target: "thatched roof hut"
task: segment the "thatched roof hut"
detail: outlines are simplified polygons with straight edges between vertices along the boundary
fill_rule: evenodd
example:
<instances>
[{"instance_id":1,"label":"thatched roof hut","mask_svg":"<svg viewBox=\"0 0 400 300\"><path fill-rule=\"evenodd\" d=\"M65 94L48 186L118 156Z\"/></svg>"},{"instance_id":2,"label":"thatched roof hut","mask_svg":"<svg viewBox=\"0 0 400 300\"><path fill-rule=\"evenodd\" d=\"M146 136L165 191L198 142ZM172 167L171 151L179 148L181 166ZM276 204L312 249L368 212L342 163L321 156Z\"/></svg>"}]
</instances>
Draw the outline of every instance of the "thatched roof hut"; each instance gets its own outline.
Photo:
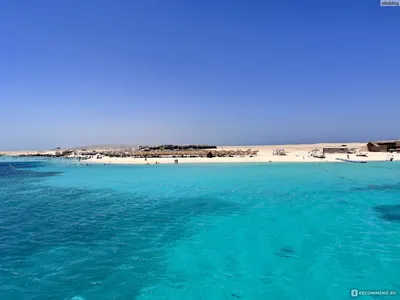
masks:
<instances>
[{"instance_id":1,"label":"thatched roof hut","mask_svg":"<svg viewBox=\"0 0 400 300\"><path fill-rule=\"evenodd\" d=\"M160 149L150 150L150 151L142 149L140 150L134 151L128 155L135 157L173 157L222 157L245 156L253 156L258 154L258 150L253 150L249 149L244 151L245 150L207 150L203 149L197 150L186 150L182 149L176 150L164 150Z\"/></svg>"}]
</instances>

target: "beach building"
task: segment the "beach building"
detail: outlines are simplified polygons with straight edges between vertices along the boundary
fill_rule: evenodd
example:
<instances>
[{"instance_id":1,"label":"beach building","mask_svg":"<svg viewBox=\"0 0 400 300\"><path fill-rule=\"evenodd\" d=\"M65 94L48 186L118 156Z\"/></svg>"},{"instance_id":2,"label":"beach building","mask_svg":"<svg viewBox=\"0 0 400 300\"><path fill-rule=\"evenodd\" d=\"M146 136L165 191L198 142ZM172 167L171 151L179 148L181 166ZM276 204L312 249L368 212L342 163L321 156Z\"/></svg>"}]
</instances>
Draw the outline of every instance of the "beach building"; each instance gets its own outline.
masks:
<instances>
[{"instance_id":1,"label":"beach building","mask_svg":"<svg viewBox=\"0 0 400 300\"><path fill-rule=\"evenodd\" d=\"M350 151L348 147L346 146L340 146L338 147L327 147L323 148L323 153L326 154L333 154L344 153L348 153Z\"/></svg>"},{"instance_id":2,"label":"beach building","mask_svg":"<svg viewBox=\"0 0 400 300\"><path fill-rule=\"evenodd\" d=\"M385 152L400 151L400 141L398 140L396 141L384 141L372 142L368 142L367 147L368 151L371 152Z\"/></svg>"}]
</instances>

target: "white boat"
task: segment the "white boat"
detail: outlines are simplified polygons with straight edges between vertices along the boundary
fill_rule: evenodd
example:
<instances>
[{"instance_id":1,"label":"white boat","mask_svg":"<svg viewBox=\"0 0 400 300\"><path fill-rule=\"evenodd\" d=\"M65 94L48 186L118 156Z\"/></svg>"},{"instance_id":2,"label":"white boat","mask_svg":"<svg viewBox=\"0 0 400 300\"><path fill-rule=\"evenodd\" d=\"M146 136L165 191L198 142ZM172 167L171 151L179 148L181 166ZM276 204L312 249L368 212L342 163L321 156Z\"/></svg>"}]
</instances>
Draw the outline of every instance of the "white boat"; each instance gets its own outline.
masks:
<instances>
[{"instance_id":1,"label":"white boat","mask_svg":"<svg viewBox=\"0 0 400 300\"><path fill-rule=\"evenodd\" d=\"M390 162L394 161L394 156L392 155L388 155L386 159L386 161L390 161Z\"/></svg>"},{"instance_id":2,"label":"white boat","mask_svg":"<svg viewBox=\"0 0 400 300\"><path fill-rule=\"evenodd\" d=\"M361 157L367 157L367 152L362 152L360 151L356 153L356 156Z\"/></svg>"},{"instance_id":3,"label":"white boat","mask_svg":"<svg viewBox=\"0 0 400 300\"><path fill-rule=\"evenodd\" d=\"M336 158L336 160L345 162L354 163L367 163L367 161L353 160L350 159Z\"/></svg>"},{"instance_id":4,"label":"white boat","mask_svg":"<svg viewBox=\"0 0 400 300\"><path fill-rule=\"evenodd\" d=\"M312 149L311 156L312 156L316 158L321 158L319 159L325 158L325 157L324 153L320 150L318 149L314 149L313 151Z\"/></svg>"},{"instance_id":5,"label":"white boat","mask_svg":"<svg viewBox=\"0 0 400 300\"><path fill-rule=\"evenodd\" d=\"M283 156L287 155L284 149L277 149L273 151L273 155L276 155Z\"/></svg>"}]
</instances>

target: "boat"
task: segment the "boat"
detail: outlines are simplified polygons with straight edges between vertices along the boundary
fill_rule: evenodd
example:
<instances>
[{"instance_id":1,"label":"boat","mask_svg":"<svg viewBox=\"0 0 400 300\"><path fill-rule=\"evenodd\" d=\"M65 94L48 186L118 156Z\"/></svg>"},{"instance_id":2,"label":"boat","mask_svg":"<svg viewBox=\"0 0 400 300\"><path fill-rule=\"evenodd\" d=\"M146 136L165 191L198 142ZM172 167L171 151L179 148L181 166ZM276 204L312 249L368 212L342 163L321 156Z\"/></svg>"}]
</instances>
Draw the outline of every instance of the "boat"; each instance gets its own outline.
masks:
<instances>
[{"instance_id":1,"label":"boat","mask_svg":"<svg viewBox=\"0 0 400 300\"><path fill-rule=\"evenodd\" d=\"M359 151L361 152L356 152L356 156L361 157L367 157L367 153L365 152L363 152Z\"/></svg>"},{"instance_id":2,"label":"boat","mask_svg":"<svg viewBox=\"0 0 400 300\"><path fill-rule=\"evenodd\" d=\"M386 159L386 161L388 161L393 162L394 160L394 156L392 155L388 155Z\"/></svg>"},{"instance_id":3,"label":"boat","mask_svg":"<svg viewBox=\"0 0 400 300\"><path fill-rule=\"evenodd\" d=\"M277 149L273 151L273 155L285 156L287 155L284 149Z\"/></svg>"},{"instance_id":4,"label":"boat","mask_svg":"<svg viewBox=\"0 0 400 300\"><path fill-rule=\"evenodd\" d=\"M345 162L354 163L367 163L367 161L353 160L350 159L336 158L336 160Z\"/></svg>"},{"instance_id":5,"label":"boat","mask_svg":"<svg viewBox=\"0 0 400 300\"><path fill-rule=\"evenodd\" d=\"M323 152L318 149L314 149L313 151L312 149L311 156L313 156L315 158L321 158L319 159L325 158L325 156Z\"/></svg>"}]
</instances>

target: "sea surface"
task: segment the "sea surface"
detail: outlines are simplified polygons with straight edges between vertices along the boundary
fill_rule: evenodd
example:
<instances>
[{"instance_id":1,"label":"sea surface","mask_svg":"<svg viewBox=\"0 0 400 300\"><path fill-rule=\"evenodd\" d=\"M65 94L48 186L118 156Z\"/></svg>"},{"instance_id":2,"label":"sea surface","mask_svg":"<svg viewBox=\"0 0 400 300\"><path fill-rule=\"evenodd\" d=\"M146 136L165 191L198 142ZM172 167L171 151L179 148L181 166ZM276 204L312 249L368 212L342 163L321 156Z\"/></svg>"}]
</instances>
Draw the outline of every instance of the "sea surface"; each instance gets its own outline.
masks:
<instances>
[{"instance_id":1,"label":"sea surface","mask_svg":"<svg viewBox=\"0 0 400 300\"><path fill-rule=\"evenodd\" d=\"M394 162L358 164L342 163L302 163L145 165L141 166L105 165L80 166L65 160L10 159L2 157L0 161L0 299L23 300L175 299L250 299L254 300L277 299L351 299L350 290L393 290L400 296L400 163ZM383 296L365 296L361 299L383 299Z\"/></svg>"}]
</instances>

